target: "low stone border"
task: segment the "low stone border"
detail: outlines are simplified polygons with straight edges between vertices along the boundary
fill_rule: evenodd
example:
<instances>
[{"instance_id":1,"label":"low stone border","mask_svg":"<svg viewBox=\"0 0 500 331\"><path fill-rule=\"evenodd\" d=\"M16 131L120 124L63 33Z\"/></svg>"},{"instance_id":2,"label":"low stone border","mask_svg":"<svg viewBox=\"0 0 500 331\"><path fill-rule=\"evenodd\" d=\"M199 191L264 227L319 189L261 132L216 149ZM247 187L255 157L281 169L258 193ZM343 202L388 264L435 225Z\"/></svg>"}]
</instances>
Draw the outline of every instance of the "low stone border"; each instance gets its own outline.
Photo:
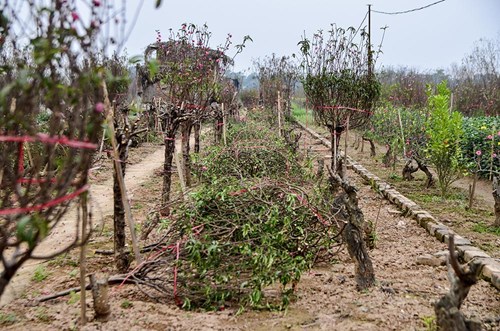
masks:
<instances>
[{"instance_id":1,"label":"low stone border","mask_svg":"<svg viewBox=\"0 0 500 331\"><path fill-rule=\"evenodd\" d=\"M481 270L480 276L491 283L494 287L500 290L500 263L480 249L472 245L469 240L457 234L451 229L438 221L427 211L423 209L413 201L404 196L388 184L370 172L360 164L347 156L348 163L348 167L353 170L364 179L371 183L372 187L379 191L385 198L402 210L404 214L411 217L431 235L442 242L448 243L450 234L454 234L456 249L460 257L467 263L471 263L478 264ZM326 139L311 129L304 126L303 124L296 122L299 126L327 147L331 149L331 143Z\"/></svg>"}]
</instances>

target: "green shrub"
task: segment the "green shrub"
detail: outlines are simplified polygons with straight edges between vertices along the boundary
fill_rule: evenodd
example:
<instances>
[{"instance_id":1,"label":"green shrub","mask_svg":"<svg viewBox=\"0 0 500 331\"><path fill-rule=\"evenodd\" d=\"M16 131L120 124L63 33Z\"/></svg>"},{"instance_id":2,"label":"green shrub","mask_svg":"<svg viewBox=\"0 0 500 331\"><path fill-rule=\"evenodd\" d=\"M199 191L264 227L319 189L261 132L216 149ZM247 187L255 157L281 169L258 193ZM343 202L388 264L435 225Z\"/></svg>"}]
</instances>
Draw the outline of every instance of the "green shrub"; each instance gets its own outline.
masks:
<instances>
[{"instance_id":1,"label":"green shrub","mask_svg":"<svg viewBox=\"0 0 500 331\"><path fill-rule=\"evenodd\" d=\"M463 130L462 129L462 118L461 114L455 111L450 111L449 107L450 103L450 92L446 85L446 82L442 82L437 87L437 94L432 95L429 91L428 103L430 110L430 116L427 122L427 128L428 140L426 148L427 156L430 162L434 167L436 171L438 179L438 185L440 189L442 197L445 197L451 184L457 179L461 172L461 146Z\"/></svg>"}]
</instances>

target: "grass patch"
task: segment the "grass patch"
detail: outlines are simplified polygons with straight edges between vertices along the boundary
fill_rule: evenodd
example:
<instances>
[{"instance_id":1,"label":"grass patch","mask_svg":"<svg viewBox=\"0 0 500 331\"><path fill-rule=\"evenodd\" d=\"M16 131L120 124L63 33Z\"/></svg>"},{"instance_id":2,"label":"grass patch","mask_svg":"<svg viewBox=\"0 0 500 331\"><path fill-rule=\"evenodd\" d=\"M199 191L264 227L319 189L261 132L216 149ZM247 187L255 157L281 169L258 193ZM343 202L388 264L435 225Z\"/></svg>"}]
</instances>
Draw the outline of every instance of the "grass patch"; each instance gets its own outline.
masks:
<instances>
[{"instance_id":1,"label":"grass patch","mask_svg":"<svg viewBox=\"0 0 500 331\"><path fill-rule=\"evenodd\" d=\"M422 322L424 325L426 331L435 331L437 330L436 317L434 316L424 316L422 317L421 318Z\"/></svg>"},{"instance_id":2,"label":"grass patch","mask_svg":"<svg viewBox=\"0 0 500 331\"><path fill-rule=\"evenodd\" d=\"M306 124L306 121L309 125L310 124L314 123L314 118L312 112L312 110L307 110L306 112L306 109L299 106L295 103L292 103L292 117L297 121L301 123Z\"/></svg>"},{"instance_id":3,"label":"grass patch","mask_svg":"<svg viewBox=\"0 0 500 331\"><path fill-rule=\"evenodd\" d=\"M474 232L481 233L488 233L500 236L500 227L498 227L490 226L481 221L473 226L472 229Z\"/></svg>"},{"instance_id":4,"label":"grass patch","mask_svg":"<svg viewBox=\"0 0 500 331\"><path fill-rule=\"evenodd\" d=\"M50 321L50 317L46 308L44 307L38 307L35 314L36 319L42 322L47 323Z\"/></svg>"},{"instance_id":5,"label":"grass patch","mask_svg":"<svg viewBox=\"0 0 500 331\"><path fill-rule=\"evenodd\" d=\"M41 282L47 278L50 274L48 270L42 265L38 265L40 266L37 266L32 277L32 280L36 282Z\"/></svg>"},{"instance_id":6,"label":"grass patch","mask_svg":"<svg viewBox=\"0 0 500 331\"><path fill-rule=\"evenodd\" d=\"M68 304L72 305L80 301L80 292L71 291L69 294Z\"/></svg>"},{"instance_id":7,"label":"grass patch","mask_svg":"<svg viewBox=\"0 0 500 331\"><path fill-rule=\"evenodd\" d=\"M122 301L120 305L121 307L121 308L125 309L129 309L129 308L133 307L133 303L132 302L128 300L123 300L125 301Z\"/></svg>"},{"instance_id":8,"label":"grass patch","mask_svg":"<svg viewBox=\"0 0 500 331\"><path fill-rule=\"evenodd\" d=\"M17 316L13 313L6 313L0 312L0 325L10 325L16 323L18 320Z\"/></svg>"},{"instance_id":9,"label":"grass patch","mask_svg":"<svg viewBox=\"0 0 500 331\"><path fill-rule=\"evenodd\" d=\"M65 267L66 266L76 267L78 266L78 262L77 260L73 260L68 254L64 254L56 257L50 260L48 263L49 266Z\"/></svg>"}]
</instances>

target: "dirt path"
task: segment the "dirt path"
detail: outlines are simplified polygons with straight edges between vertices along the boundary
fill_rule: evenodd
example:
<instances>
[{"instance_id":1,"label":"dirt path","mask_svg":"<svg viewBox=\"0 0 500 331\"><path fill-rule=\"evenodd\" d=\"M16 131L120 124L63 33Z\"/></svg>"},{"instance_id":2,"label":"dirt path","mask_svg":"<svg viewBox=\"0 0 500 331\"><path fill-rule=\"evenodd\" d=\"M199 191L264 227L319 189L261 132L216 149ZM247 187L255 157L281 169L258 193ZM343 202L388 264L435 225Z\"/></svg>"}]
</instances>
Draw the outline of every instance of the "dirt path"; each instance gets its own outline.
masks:
<instances>
[{"instance_id":1,"label":"dirt path","mask_svg":"<svg viewBox=\"0 0 500 331\"><path fill-rule=\"evenodd\" d=\"M154 171L163 165L164 155L164 147L159 145L156 149L140 162L132 165L127 166L125 180L127 191L130 200L134 197L134 193L140 186L144 182L154 174ZM73 240L75 232L76 216L76 207L73 207L64 217L60 223L43 242L39 245L35 251L36 256L44 256L58 251L62 247L67 246ZM104 221L107 215L113 215L113 179L112 176L104 181L95 182L91 181L90 196L90 206L93 213L94 221L94 226ZM0 299L0 306L3 306L22 294L24 289L29 282L37 266L44 261L30 259L18 271L15 276L11 281ZM176 140L176 150L180 150L180 139Z\"/></svg>"}]
</instances>

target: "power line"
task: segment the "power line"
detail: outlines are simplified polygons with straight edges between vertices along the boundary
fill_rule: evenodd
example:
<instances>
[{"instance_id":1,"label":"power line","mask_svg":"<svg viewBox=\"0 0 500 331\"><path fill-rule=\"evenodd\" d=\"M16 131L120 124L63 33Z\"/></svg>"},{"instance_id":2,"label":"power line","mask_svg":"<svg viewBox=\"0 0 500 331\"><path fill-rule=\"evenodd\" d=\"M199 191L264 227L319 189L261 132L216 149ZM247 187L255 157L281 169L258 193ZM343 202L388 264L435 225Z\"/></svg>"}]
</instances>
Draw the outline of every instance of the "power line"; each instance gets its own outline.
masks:
<instances>
[{"instance_id":1,"label":"power line","mask_svg":"<svg viewBox=\"0 0 500 331\"><path fill-rule=\"evenodd\" d=\"M372 12L380 14L393 15L404 14L412 12L417 11L433 6L442 2L447 1L445 0L440 0L425 6L409 10L396 12L387 12L372 10Z\"/></svg>"}]
</instances>

